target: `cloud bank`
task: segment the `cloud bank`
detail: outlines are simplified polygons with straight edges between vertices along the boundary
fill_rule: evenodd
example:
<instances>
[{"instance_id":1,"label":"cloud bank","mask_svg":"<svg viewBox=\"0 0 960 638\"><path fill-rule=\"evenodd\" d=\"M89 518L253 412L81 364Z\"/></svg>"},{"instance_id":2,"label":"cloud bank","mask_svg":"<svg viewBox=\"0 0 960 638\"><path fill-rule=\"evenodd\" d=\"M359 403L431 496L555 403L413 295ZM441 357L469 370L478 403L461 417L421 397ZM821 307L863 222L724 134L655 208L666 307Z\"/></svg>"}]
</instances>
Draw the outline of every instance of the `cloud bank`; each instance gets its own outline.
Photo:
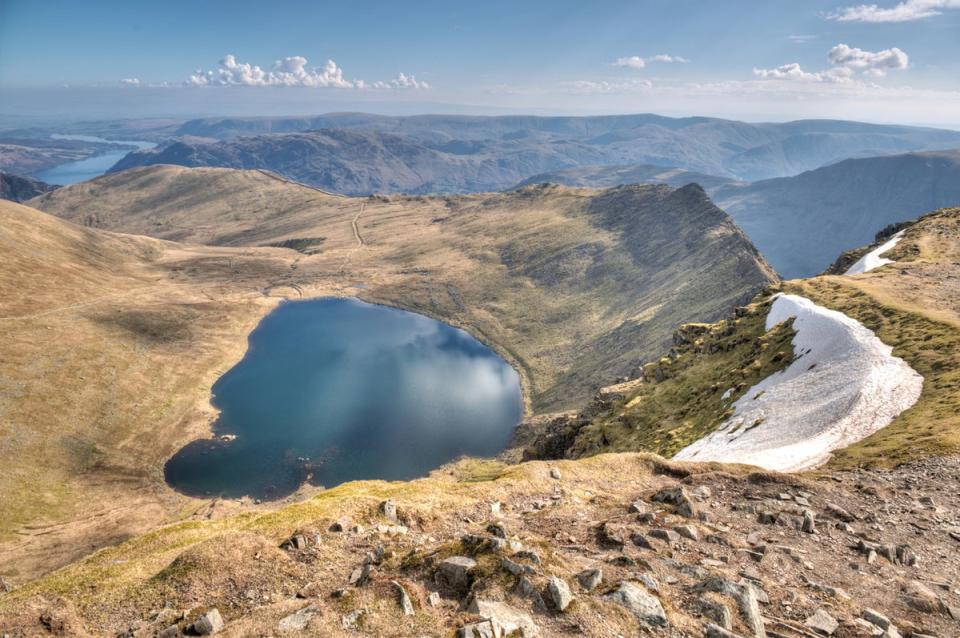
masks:
<instances>
[{"instance_id":1,"label":"cloud bank","mask_svg":"<svg viewBox=\"0 0 960 638\"><path fill-rule=\"evenodd\" d=\"M785 80L812 82L828 82L837 83L852 82L857 74L870 77L884 77L889 70L903 70L909 67L909 57L905 52L895 47L875 52L868 51L841 43L828 50L827 59L834 67L821 71L806 71L797 63L790 63L771 69L753 68L753 76L762 79Z\"/></svg>"},{"instance_id":2,"label":"cloud bank","mask_svg":"<svg viewBox=\"0 0 960 638\"><path fill-rule=\"evenodd\" d=\"M944 10L955 9L960 9L960 0L905 0L887 9L874 4L866 4L843 8L827 15L827 19L842 22L862 22L875 23L906 22L919 20L941 15Z\"/></svg>"},{"instance_id":3,"label":"cloud bank","mask_svg":"<svg viewBox=\"0 0 960 638\"><path fill-rule=\"evenodd\" d=\"M187 84L195 86L242 86L265 87L298 87L352 89L430 89L429 84L417 80L414 76L401 73L393 80L368 83L363 80L346 79L342 69L332 60L327 60L323 66L311 68L307 66L308 60L302 56L292 56L275 61L270 70L265 70L257 65L238 62L235 56L228 54L221 60L216 70L198 70L188 78Z\"/></svg>"}]
</instances>

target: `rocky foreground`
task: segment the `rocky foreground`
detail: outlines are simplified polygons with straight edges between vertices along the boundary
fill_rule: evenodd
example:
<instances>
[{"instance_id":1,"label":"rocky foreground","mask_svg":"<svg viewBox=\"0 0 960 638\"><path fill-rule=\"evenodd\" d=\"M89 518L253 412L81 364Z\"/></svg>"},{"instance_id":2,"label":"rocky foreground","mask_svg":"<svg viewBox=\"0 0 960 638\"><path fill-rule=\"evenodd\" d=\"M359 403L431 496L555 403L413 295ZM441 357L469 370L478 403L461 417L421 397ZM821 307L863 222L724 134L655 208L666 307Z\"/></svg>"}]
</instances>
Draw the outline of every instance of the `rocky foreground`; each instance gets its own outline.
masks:
<instances>
[{"instance_id":1,"label":"rocky foreground","mask_svg":"<svg viewBox=\"0 0 960 638\"><path fill-rule=\"evenodd\" d=\"M926 459L891 470L863 470L792 476L728 466L671 463L649 454L610 454L579 461L535 462L477 472L474 461L453 465L415 483L367 483L326 491L306 501L261 516L180 524L101 552L79 564L0 597L0 624L4 636L61 635L179 636L218 634L228 636L616 636L641 635L708 637L927 636L960 636L960 458Z\"/></svg>"}]
</instances>

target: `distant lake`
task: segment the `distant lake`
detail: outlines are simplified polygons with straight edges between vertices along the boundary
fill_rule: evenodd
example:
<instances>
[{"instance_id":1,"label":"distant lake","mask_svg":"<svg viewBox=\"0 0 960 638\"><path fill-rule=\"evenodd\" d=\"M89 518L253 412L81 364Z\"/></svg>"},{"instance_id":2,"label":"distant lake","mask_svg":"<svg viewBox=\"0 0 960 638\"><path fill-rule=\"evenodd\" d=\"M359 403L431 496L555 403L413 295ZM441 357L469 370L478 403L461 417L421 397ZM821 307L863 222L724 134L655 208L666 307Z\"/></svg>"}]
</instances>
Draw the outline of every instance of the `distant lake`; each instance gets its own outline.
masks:
<instances>
[{"instance_id":1,"label":"distant lake","mask_svg":"<svg viewBox=\"0 0 960 638\"><path fill-rule=\"evenodd\" d=\"M328 487L358 479L404 480L417 477L461 455L492 456L504 449L522 415L523 405L518 374L494 352L463 331L421 315L351 299L325 298L316 300L281 303L250 335L247 355L213 385L213 404L222 411L214 427L215 435L236 435L235 440L207 439L190 442L165 464L165 478L172 487L189 495L206 496L277 498L290 494L305 482Z\"/></svg>"},{"instance_id":2,"label":"distant lake","mask_svg":"<svg viewBox=\"0 0 960 638\"><path fill-rule=\"evenodd\" d=\"M110 168L131 151L127 150L109 152L80 160L59 165L37 174L37 178L49 184L64 185L72 184L95 178L106 173ZM107 142L120 143L135 146L139 149L145 149L155 147L154 143L142 141L122 140L108 140L100 137L79 135L55 135L50 136L55 139L78 140L92 142Z\"/></svg>"}]
</instances>

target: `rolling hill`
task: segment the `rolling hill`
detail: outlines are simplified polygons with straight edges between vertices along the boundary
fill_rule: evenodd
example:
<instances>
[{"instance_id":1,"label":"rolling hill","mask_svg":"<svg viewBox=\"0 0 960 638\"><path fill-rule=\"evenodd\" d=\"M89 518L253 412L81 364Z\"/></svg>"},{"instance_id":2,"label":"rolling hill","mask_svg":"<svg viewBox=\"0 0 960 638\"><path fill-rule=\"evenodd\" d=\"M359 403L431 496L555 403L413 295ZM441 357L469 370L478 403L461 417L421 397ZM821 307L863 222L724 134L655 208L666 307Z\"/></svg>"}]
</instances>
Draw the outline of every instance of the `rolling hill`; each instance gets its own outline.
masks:
<instances>
[{"instance_id":1,"label":"rolling hill","mask_svg":"<svg viewBox=\"0 0 960 638\"><path fill-rule=\"evenodd\" d=\"M115 170L154 164L268 169L314 186L350 194L403 191L412 193L473 192L508 188L536 174L581 166L643 164L672 167L739 180L754 180L792 175L849 157L948 148L960 145L960 132L932 129L824 120L756 124L702 117L670 118L650 114L582 117L503 116L499 117L446 116L434 115L394 117L357 113L337 113L313 117L279 118L219 118L188 121L172 131L174 139L158 148L130 154L115 166Z\"/></svg>"},{"instance_id":2,"label":"rolling hill","mask_svg":"<svg viewBox=\"0 0 960 638\"><path fill-rule=\"evenodd\" d=\"M209 435L213 412L209 402L212 383L242 355L247 335L279 299L347 295L416 311L467 329L507 359L521 375L529 412L575 406L613 375L628 374L646 358L658 355L679 323L718 318L777 278L735 224L696 187L638 186L599 190L533 186L507 193L437 198L409 196L354 198L332 195L263 172L159 166L121 172L58 190L30 201L65 218L3 202L2 241L23 253L0 264L4 308L0 371L10 390L3 400L4 420L17 435L3 438L5 464L0 483L5 515L0 523L0 576L19 582L156 525L206 511L210 504L178 495L162 483L162 463L187 442ZM228 501L217 512L242 506Z\"/></svg>"},{"instance_id":3,"label":"rolling hill","mask_svg":"<svg viewBox=\"0 0 960 638\"><path fill-rule=\"evenodd\" d=\"M783 474L735 464L679 462L637 452L601 453L651 447L668 453L725 420L726 388L742 394L752 381L793 363L777 354L800 329L787 320L765 331L761 320L773 303L767 291L717 325L685 325L668 355L646 366L642 377L605 389L575 417L556 414L543 434L554 437L561 460L537 460L511 465L495 460L463 459L409 482L364 481L344 484L292 503L251 506L242 512L214 517L208 504L193 517L112 546L0 596L0 622L16 634L117 635L175 636L222 631L224 635L408 636L413 635L577 635L752 636L878 635L949 636L957 626L959 595L950 584L960 566L955 550L958 533L950 514L960 506L957 419L960 389L954 362L960 349L957 280L960 208L935 212L906 227L899 245L887 255L898 263L853 276L825 276L786 283L783 292L809 299L864 324L925 378L920 399L878 432L840 451L814 474ZM564 421L574 427L566 434L549 429Z\"/></svg>"}]
</instances>

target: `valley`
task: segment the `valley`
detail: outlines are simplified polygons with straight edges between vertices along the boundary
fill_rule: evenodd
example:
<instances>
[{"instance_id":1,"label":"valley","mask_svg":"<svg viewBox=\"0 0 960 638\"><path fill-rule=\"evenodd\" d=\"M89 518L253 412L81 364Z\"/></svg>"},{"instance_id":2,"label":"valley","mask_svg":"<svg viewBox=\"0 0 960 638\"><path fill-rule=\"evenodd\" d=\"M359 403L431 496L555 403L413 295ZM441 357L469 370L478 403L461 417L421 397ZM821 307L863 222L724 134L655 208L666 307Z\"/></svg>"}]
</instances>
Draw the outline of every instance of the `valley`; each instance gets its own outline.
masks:
<instances>
[{"instance_id":1,"label":"valley","mask_svg":"<svg viewBox=\"0 0 960 638\"><path fill-rule=\"evenodd\" d=\"M163 485L162 468L167 458L191 440L208 437L215 414L209 402L211 385L242 356L246 336L280 298L355 297L417 312L469 330L519 371L528 413L576 406L613 376L624 375L663 349L677 323L696 318L718 318L777 278L737 228L698 188L628 187L603 191L536 186L509 193L438 198L407 196L352 198L331 195L256 171L151 166L56 190L53 198L30 202L78 221L80 226L17 204L3 203L5 242L18 247L3 270L3 360L12 363L3 413L13 435L5 440L7 464L0 490L9 500L0 549L6 577L20 581L166 521L223 514L245 504L185 499ZM158 238L115 234L107 229L155 234Z\"/></svg>"}]
</instances>

